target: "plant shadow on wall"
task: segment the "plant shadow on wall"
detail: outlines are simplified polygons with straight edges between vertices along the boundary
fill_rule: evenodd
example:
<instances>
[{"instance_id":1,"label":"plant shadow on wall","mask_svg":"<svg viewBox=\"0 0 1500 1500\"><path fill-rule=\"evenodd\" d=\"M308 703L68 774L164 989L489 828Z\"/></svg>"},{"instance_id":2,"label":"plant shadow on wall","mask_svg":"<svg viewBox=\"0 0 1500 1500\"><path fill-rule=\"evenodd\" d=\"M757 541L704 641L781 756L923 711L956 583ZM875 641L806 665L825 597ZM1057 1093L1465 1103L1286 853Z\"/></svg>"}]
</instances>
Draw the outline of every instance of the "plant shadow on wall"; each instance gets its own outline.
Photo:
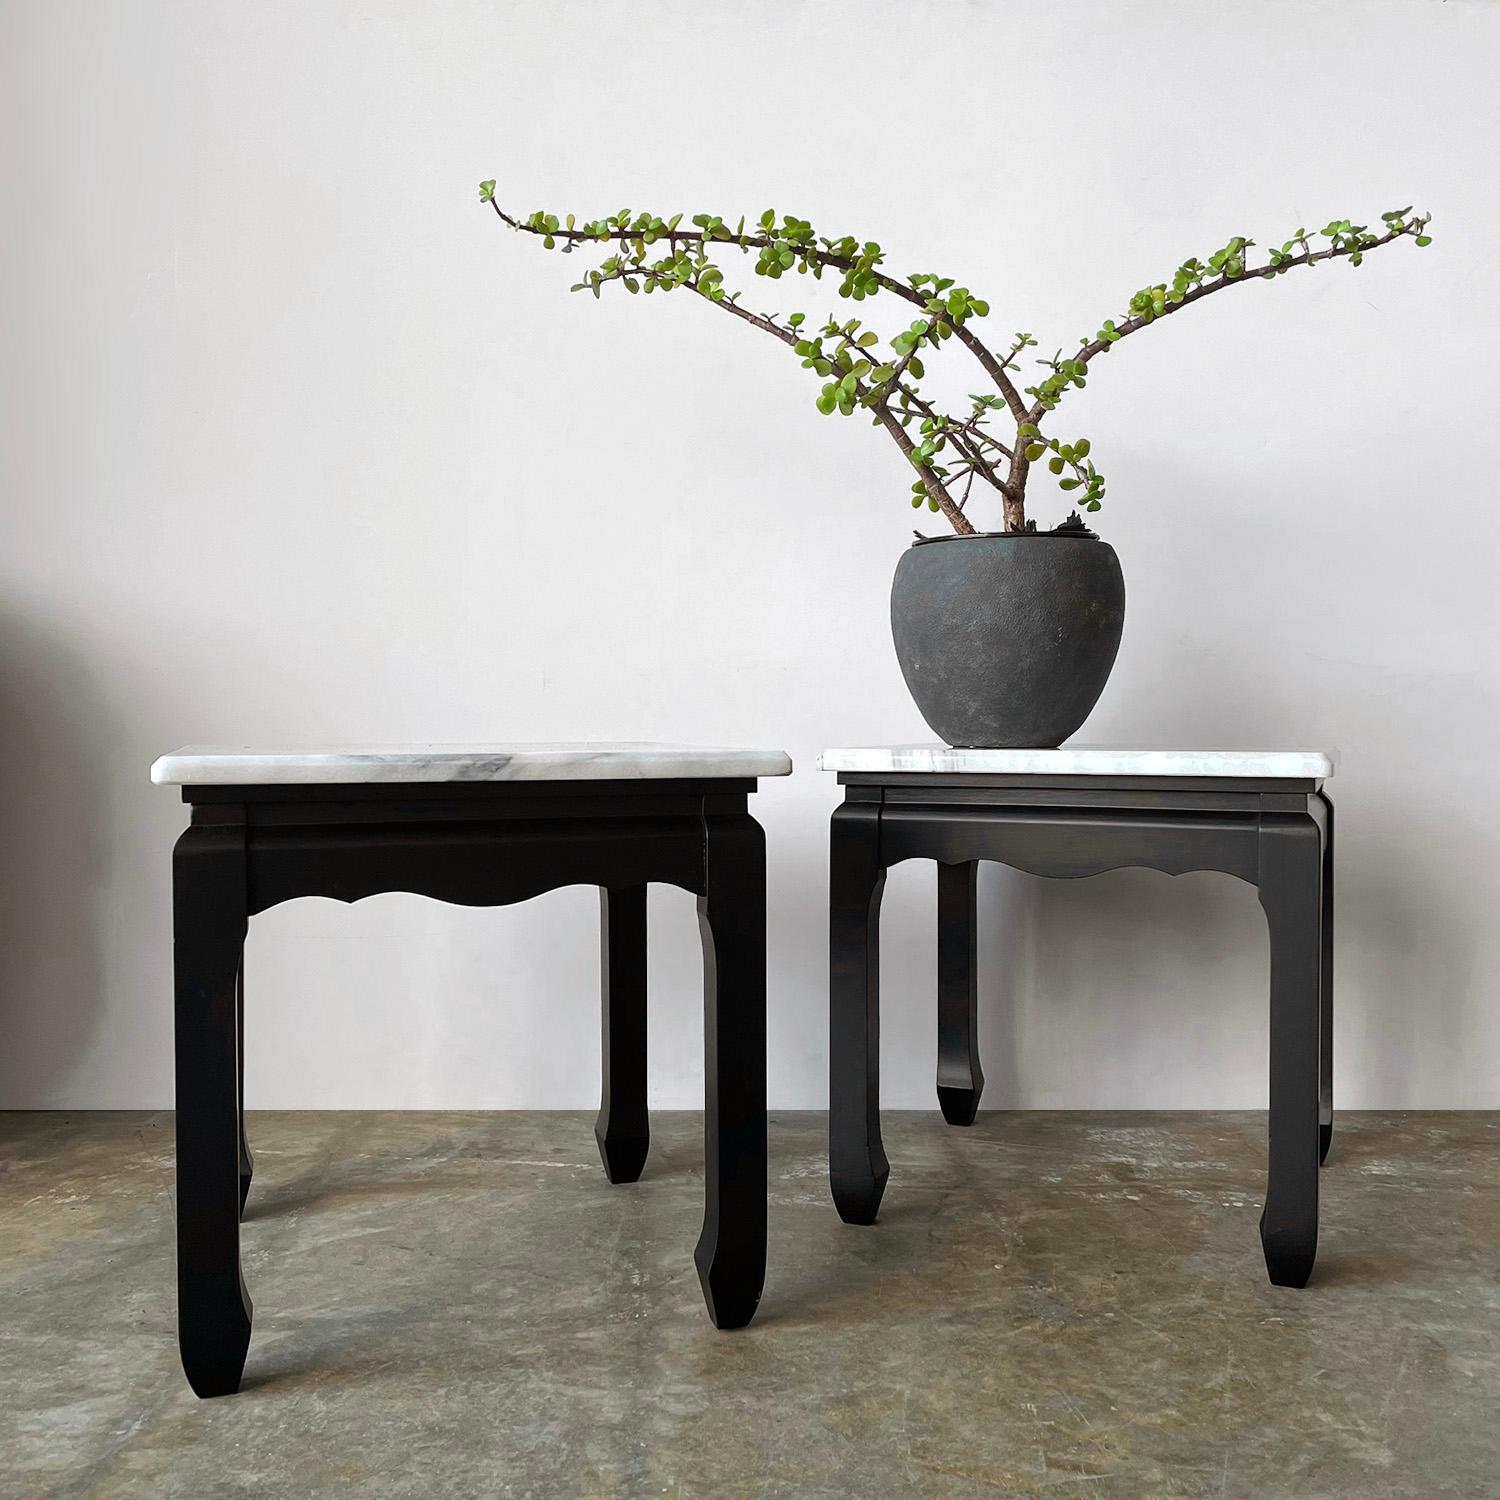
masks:
<instances>
[{"instance_id":1,"label":"plant shadow on wall","mask_svg":"<svg viewBox=\"0 0 1500 1500\"><path fill-rule=\"evenodd\" d=\"M892 276L878 242L820 235L809 221L767 209L754 224L700 212L690 220L628 210L587 222L541 210L521 217L501 206L493 179L480 184L480 195L505 225L565 254L592 248L602 256L572 287L595 295L616 282L629 293L686 293L786 345L820 383L815 405L822 414L866 415L893 440L913 472L911 504L945 517L953 535L919 540L900 560L892 596L892 630L906 684L929 726L950 744L998 747L1055 747L1084 723L1109 678L1123 629L1124 584L1116 554L1075 516L1051 532L1040 532L1026 513L1031 469L1043 461L1064 494L1088 513L1100 510L1106 487L1086 436L1064 438L1051 430L1059 407L1119 342L1211 295L1343 259L1356 268L1367 255L1404 238L1428 246L1430 217L1407 207L1384 212L1379 229L1336 218L1317 231L1300 228L1259 258L1249 237L1237 234L1205 257L1183 260L1169 280L1144 286L1076 348L1034 360L1041 372L1029 386L1020 360L1040 342L1026 331L992 347L975 331L991 305L955 279L930 272ZM751 311L726 284L722 260L729 250L754 259L754 274L776 283L789 275L836 282L839 297L861 303L884 295L918 314L888 338L858 317ZM946 410L925 386L926 359L955 343L973 358L977 392L960 411ZM984 532L973 523L983 496L998 513L1001 530Z\"/></svg>"},{"instance_id":2,"label":"plant shadow on wall","mask_svg":"<svg viewBox=\"0 0 1500 1500\"><path fill-rule=\"evenodd\" d=\"M103 803L99 757L109 750L100 732L98 707L84 659L37 620L0 609L0 844L6 868L0 887L0 1107L55 1107L65 1089L69 1072L86 1047L102 1015L104 962L95 936L104 906Z\"/></svg>"}]
</instances>

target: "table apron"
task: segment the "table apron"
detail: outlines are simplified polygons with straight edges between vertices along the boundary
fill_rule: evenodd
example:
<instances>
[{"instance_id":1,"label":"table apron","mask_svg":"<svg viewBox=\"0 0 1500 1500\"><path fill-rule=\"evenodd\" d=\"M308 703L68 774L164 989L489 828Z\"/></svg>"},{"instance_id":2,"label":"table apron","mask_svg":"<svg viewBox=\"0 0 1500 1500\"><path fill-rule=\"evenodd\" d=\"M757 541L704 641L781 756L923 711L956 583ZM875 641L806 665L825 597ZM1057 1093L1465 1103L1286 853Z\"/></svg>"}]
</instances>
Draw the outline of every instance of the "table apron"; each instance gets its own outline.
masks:
<instances>
[{"instance_id":1,"label":"table apron","mask_svg":"<svg viewBox=\"0 0 1500 1500\"><path fill-rule=\"evenodd\" d=\"M905 860L923 858L951 864L988 859L1043 877L1080 878L1127 866L1143 866L1175 875L1200 870L1223 871L1255 885L1259 879L1260 816L1137 810L1092 811L1085 809L923 805L916 808L886 801L879 813L879 863L887 867Z\"/></svg>"},{"instance_id":2,"label":"table apron","mask_svg":"<svg viewBox=\"0 0 1500 1500\"><path fill-rule=\"evenodd\" d=\"M348 902L387 892L408 892L455 904L482 906L510 905L564 886L583 885L616 888L655 882L674 885L698 895L705 894L705 835L702 815L669 817L538 819L465 823L335 824L279 827L249 826L245 835L248 914L254 914L300 896L322 896Z\"/></svg>"}]
</instances>

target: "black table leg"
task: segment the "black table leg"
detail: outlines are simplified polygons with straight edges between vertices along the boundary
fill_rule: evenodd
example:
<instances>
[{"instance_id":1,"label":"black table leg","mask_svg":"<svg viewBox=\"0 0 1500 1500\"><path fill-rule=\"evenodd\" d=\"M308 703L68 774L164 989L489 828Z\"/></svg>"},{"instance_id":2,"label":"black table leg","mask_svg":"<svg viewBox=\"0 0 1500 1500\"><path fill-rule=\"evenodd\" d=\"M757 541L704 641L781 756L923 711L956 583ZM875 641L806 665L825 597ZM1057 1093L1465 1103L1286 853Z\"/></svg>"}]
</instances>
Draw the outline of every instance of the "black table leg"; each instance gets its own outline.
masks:
<instances>
[{"instance_id":1,"label":"black table leg","mask_svg":"<svg viewBox=\"0 0 1500 1500\"><path fill-rule=\"evenodd\" d=\"M647 944L646 885L640 884L614 889L600 888L602 1037L602 1098L594 1131L608 1179L615 1184L638 1181L649 1151L649 1125L647 1103Z\"/></svg>"},{"instance_id":2,"label":"black table leg","mask_svg":"<svg viewBox=\"0 0 1500 1500\"><path fill-rule=\"evenodd\" d=\"M1325 790L1320 795L1325 809L1326 823L1322 875L1322 923L1321 942L1322 964L1320 998L1320 1092L1319 1096L1320 1160L1325 1162L1331 1145L1333 1126L1333 1061L1334 955L1334 807Z\"/></svg>"},{"instance_id":3,"label":"black table leg","mask_svg":"<svg viewBox=\"0 0 1500 1500\"><path fill-rule=\"evenodd\" d=\"M239 1209L242 1219L253 1177L254 1161L245 1130L244 1109L244 966L242 949L241 960L236 977L235 1004L237 1077L238 1146Z\"/></svg>"},{"instance_id":4,"label":"black table leg","mask_svg":"<svg viewBox=\"0 0 1500 1500\"><path fill-rule=\"evenodd\" d=\"M1266 813L1260 823L1259 895L1268 919L1270 943L1270 1083L1268 1188L1261 1224L1261 1238L1270 1279L1276 1285L1302 1287L1308 1281L1316 1255L1320 1153L1319 1118L1323 900L1322 888L1323 840L1317 822L1308 814Z\"/></svg>"},{"instance_id":5,"label":"black table leg","mask_svg":"<svg viewBox=\"0 0 1500 1500\"><path fill-rule=\"evenodd\" d=\"M241 1274L239 1255L239 1115L237 1002L242 950L247 924L245 831L242 823L192 825L176 844L173 864L174 918L178 1284L180 1353L189 1384L201 1398L226 1394L237 1390L250 1340L252 1308Z\"/></svg>"},{"instance_id":6,"label":"black table leg","mask_svg":"<svg viewBox=\"0 0 1500 1500\"><path fill-rule=\"evenodd\" d=\"M938 1041L937 1094L944 1118L952 1125L967 1126L973 1124L984 1085L977 1038L977 860L961 864L938 863Z\"/></svg>"},{"instance_id":7,"label":"black table leg","mask_svg":"<svg viewBox=\"0 0 1500 1500\"><path fill-rule=\"evenodd\" d=\"M879 859L879 806L873 803L847 802L834 811L831 821L830 919L830 1185L837 1210L845 1223L873 1224L890 1171L879 1128L879 910L886 875Z\"/></svg>"},{"instance_id":8,"label":"black table leg","mask_svg":"<svg viewBox=\"0 0 1500 1500\"><path fill-rule=\"evenodd\" d=\"M697 902L704 959L705 1031L705 1218L694 1257L711 1319L721 1329L744 1327L753 1317L763 1289L767 1247L765 848L763 830L749 814L705 812L705 891Z\"/></svg>"}]
</instances>

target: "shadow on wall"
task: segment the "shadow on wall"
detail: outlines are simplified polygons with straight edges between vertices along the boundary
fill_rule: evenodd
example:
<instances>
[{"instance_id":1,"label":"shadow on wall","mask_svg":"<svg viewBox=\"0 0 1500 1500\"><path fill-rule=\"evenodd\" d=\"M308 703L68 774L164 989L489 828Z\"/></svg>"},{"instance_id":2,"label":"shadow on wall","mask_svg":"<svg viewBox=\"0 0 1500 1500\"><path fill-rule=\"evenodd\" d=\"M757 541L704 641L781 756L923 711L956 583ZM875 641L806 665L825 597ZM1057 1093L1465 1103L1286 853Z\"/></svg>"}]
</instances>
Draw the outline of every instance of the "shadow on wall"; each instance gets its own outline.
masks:
<instances>
[{"instance_id":1,"label":"shadow on wall","mask_svg":"<svg viewBox=\"0 0 1500 1500\"><path fill-rule=\"evenodd\" d=\"M1492 814L1474 794L1480 784L1475 757L1463 751L1464 737L1491 715L1469 672L1361 660L1337 644L1288 668L1244 635L1225 634L1213 654L1214 671L1197 674L1192 699L1170 716L1163 733L1202 739L1204 724L1220 728L1220 740L1265 741L1264 720L1315 725L1295 739L1338 747L1344 757L1327 790L1337 810L1336 1029L1335 1089L1355 1081L1358 1102L1369 1108L1490 1107L1493 1083L1469 1072L1472 1041L1490 1004L1482 982L1490 921L1488 891L1470 872L1490 866L1496 849ZM1433 725L1453 737L1439 775L1428 761Z\"/></svg>"},{"instance_id":2,"label":"shadow on wall","mask_svg":"<svg viewBox=\"0 0 1500 1500\"><path fill-rule=\"evenodd\" d=\"M1451 774L1432 778L1411 752L1421 725L1461 725L1474 717L1473 683L1465 676L1340 662L1339 734L1298 736L1301 742L1342 742L1346 763L1327 788L1338 810L1335 1092L1356 1108L1493 1107L1495 1083L1476 1068L1474 1038L1484 1036L1490 1004L1483 985L1492 943L1488 890L1471 872L1491 866L1496 846L1493 819L1474 815L1473 774L1456 755ZM1198 874L1177 878L1134 869L1082 881L1032 881L1029 903L1010 872L981 905L981 935L988 921L1008 935L990 948L1023 968L1004 975L1006 998L981 997L982 1043L992 1084L985 1101L992 1108L1030 1097L1016 1062L990 1048L1017 1042L1016 1002L1046 1033L1029 1037L1050 1088L1070 1082L1057 1048L1072 1045L1083 1069L1069 1085L1097 1100L1109 1088L1111 1058L1132 1088L1160 1067L1160 1085L1138 1107L1264 1107L1268 958L1266 927L1254 887L1227 876ZM1216 650L1217 671L1199 673L1193 695L1162 695L1153 706L1155 743L1257 744L1270 739L1259 722L1320 721L1314 663L1289 684L1251 648L1227 641ZM1227 1092L1191 1085L1195 1074Z\"/></svg>"},{"instance_id":3,"label":"shadow on wall","mask_svg":"<svg viewBox=\"0 0 1500 1500\"><path fill-rule=\"evenodd\" d=\"M979 1037L985 1084L981 1108L1014 1109L1026 1085L1021 1073L1021 1032L1017 1023L1026 987L1033 983L1041 879L994 863L981 865L978 905L979 983Z\"/></svg>"},{"instance_id":4,"label":"shadow on wall","mask_svg":"<svg viewBox=\"0 0 1500 1500\"><path fill-rule=\"evenodd\" d=\"M102 768L109 748L101 742L101 717L84 660L43 623L0 606L0 859L5 863L0 882L0 1107L64 1094L69 1070L85 1049L101 1018L103 965L98 938L99 906L105 876Z\"/></svg>"},{"instance_id":5,"label":"shadow on wall","mask_svg":"<svg viewBox=\"0 0 1500 1500\"><path fill-rule=\"evenodd\" d=\"M1257 1108L1265 1106L1269 957L1266 925L1254 887L1222 872L1200 871L1174 876L1151 869L1125 866L1084 880L1034 880L1032 989L1024 999L1041 1078L1022 1081L1020 1095L1031 1108ZM1089 1067L1080 1077L1071 1064L1081 1058Z\"/></svg>"}]
</instances>

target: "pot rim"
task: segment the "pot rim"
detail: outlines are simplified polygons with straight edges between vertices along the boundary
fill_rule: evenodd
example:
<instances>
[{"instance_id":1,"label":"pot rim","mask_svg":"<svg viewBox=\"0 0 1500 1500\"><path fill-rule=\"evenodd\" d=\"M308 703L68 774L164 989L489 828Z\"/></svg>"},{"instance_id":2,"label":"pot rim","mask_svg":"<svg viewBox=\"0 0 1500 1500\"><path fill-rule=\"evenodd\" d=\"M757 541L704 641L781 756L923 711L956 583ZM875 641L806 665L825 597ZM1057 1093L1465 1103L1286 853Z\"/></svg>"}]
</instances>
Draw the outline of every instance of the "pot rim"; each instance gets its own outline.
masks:
<instances>
[{"instance_id":1,"label":"pot rim","mask_svg":"<svg viewBox=\"0 0 1500 1500\"><path fill-rule=\"evenodd\" d=\"M994 532L954 533L932 536L919 536L910 544L911 548L941 543L986 540L1012 541L1045 539L1055 541L1100 543L1105 540L1096 534L1083 535L1076 532L1038 531L1021 531L1017 532Z\"/></svg>"}]
</instances>

